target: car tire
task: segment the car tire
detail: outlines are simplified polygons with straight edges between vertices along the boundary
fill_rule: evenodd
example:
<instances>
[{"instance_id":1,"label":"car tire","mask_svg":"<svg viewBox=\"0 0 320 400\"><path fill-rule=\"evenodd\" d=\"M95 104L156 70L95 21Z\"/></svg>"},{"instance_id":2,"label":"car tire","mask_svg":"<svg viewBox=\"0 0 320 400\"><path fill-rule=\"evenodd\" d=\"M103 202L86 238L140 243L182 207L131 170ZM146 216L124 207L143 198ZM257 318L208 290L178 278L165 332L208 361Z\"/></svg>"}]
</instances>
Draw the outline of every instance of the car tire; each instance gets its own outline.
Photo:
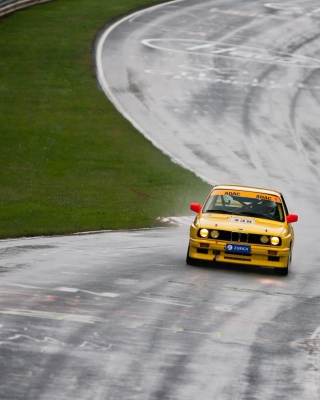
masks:
<instances>
[{"instance_id":1,"label":"car tire","mask_svg":"<svg viewBox=\"0 0 320 400\"><path fill-rule=\"evenodd\" d=\"M190 246L188 246L187 254L186 259L186 263L187 265L196 266L197 264L197 260L193 258L192 259L189 255Z\"/></svg>"},{"instance_id":2,"label":"car tire","mask_svg":"<svg viewBox=\"0 0 320 400\"><path fill-rule=\"evenodd\" d=\"M288 267L284 268L276 268L274 272L276 274L274 275L281 276L287 276L288 274Z\"/></svg>"},{"instance_id":3,"label":"car tire","mask_svg":"<svg viewBox=\"0 0 320 400\"><path fill-rule=\"evenodd\" d=\"M288 257L287 267L283 268L275 268L275 275L280 276L287 276L289 271L289 268L291 264L292 254L292 252L291 252Z\"/></svg>"}]
</instances>

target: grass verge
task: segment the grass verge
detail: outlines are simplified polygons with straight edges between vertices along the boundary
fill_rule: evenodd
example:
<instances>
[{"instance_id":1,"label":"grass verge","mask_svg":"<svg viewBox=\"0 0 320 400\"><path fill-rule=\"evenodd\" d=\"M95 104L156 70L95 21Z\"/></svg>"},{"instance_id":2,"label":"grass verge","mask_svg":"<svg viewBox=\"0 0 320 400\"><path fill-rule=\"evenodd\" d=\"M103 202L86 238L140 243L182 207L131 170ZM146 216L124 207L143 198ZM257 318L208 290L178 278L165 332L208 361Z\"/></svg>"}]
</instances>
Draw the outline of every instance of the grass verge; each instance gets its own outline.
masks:
<instances>
[{"instance_id":1,"label":"grass verge","mask_svg":"<svg viewBox=\"0 0 320 400\"><path fill-rule=\"evenodd\" d=\"M156 149L119 114L97 86L92 54L93 43L98 30L114 19L138 8L157 2L150 0L77 0L61 0L17 12L0 20L0 111L1 119L0 132L1 166L0 183L0 238L60 234L92 230L137 228L158 226L157 216L187 215L190 201L202 201L209 190L209 186L189 172L172 163L168 158Z\"/></svg>"}]
</instances>

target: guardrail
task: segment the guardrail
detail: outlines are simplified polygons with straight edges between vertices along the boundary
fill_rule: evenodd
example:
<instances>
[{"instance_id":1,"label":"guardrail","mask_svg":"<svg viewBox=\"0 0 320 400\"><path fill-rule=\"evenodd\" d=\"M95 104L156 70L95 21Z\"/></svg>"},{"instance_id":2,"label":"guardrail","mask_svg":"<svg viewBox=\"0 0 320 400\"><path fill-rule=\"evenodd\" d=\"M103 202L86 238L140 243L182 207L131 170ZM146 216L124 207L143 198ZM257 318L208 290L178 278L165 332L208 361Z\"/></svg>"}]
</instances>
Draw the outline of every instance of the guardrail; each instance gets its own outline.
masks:
<instances>
[{"instance_id":1,"label":"guardrail","mask_svg":"<svg viewBox=\"0 0 320 400\"><path fill-rule=\"evenodd\" d=\"M53 0L0 0L0 17L13 12L20 9L27 8L27 7L47 2L51 1Z\"/></svg>"}]
</instances>

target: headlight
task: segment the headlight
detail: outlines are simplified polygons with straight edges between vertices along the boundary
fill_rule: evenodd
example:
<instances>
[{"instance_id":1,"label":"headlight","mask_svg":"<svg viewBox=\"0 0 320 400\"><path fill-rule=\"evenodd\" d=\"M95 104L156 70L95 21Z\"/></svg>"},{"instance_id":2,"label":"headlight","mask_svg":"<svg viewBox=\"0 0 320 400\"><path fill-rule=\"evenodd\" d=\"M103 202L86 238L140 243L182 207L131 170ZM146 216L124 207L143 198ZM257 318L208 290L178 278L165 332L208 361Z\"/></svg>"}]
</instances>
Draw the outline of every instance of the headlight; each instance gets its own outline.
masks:
<instances>
[{"instance_id":1,"label":"headlight","mask_svg":"<svg viewBox=\"0 0 320 400\"><path fill-rule=\"evenodd\" d=\"M211 237L215 239L219 237L219 231L216 230L212 230L210 234Z\"/></svg>"},{"instance_id":2,"label":"headlight","mask_svg":"<svg viewBox=\"0 0 320 400\"><path fill-rule=\"evenodd\" d=\"M261 235L260 240L263 244L265 244L269 242L269 237L267 236L262 236Z\"/></svg>"},{"instance_id":3,"label":"headlight","mask_svg":"<svg viewBox=\"0 0 320 400\"><path fill-rule=\"evenodd\" d=\"M280 241L279 237L271 237L271 238L270 240L272 245L278 245Z\"/></svg>"},{"instance_id":4,"label":"headlight","mask_svg":"<svg viewBox=\"0 0 320 400\"><path fill-rule=\"evenodd\" d=\"M207 238L209 234L209 233L208 229L200 229L199 233L202 238Z\"/></svg>"}]
</instances>

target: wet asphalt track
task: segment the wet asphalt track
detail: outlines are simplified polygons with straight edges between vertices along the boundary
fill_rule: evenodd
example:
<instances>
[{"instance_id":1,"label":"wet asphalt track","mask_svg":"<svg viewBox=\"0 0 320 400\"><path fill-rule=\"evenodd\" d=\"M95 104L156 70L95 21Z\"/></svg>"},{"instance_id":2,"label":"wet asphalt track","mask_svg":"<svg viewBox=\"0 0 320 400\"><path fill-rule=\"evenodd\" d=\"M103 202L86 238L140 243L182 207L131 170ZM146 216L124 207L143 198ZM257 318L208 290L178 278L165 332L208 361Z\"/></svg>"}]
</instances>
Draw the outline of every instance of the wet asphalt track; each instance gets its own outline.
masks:
<instances>
[{"instance_id":1,"label":"wet asphalt track","mask_svg":"<svg viewBox=\"0 0 320 400\"><path fill-rule=\"evenodd\" d=\"M314 1L295 2L295 6L285 8L282 3L219 1L185 1L172 3L132 16L105 33L97 49L102 61L99 73L100 84L122 112L148 137L173 158L209 181L257 184L283 189L290 211L299 213L293 267L287 278L274 277L269 271L230 268L190 267L185 264L188 232L187 226L149 230L1 241L0 392L0 399L249 399L319 399L320 333L319 244L319 142L318 115L320 81L319 28L320 14Z\"/></svg>"},{"instance_id":2,"label":"wet asphalt track","mask_svg":"<svg viewBox=\"0 0 320 400\"><path fill-rule=\"evenodd\" d=\"M124 232L110 232L75 236L1 241L1 310L0 327L1 399L229 399L317 399L319 392L319 274L308 251L305 259L303 254L308 250L308 239L301 238L293 270L287 278L276 277L267 271L190 267L184 263L188 227Z\"/></svg>"}]
</instances>

